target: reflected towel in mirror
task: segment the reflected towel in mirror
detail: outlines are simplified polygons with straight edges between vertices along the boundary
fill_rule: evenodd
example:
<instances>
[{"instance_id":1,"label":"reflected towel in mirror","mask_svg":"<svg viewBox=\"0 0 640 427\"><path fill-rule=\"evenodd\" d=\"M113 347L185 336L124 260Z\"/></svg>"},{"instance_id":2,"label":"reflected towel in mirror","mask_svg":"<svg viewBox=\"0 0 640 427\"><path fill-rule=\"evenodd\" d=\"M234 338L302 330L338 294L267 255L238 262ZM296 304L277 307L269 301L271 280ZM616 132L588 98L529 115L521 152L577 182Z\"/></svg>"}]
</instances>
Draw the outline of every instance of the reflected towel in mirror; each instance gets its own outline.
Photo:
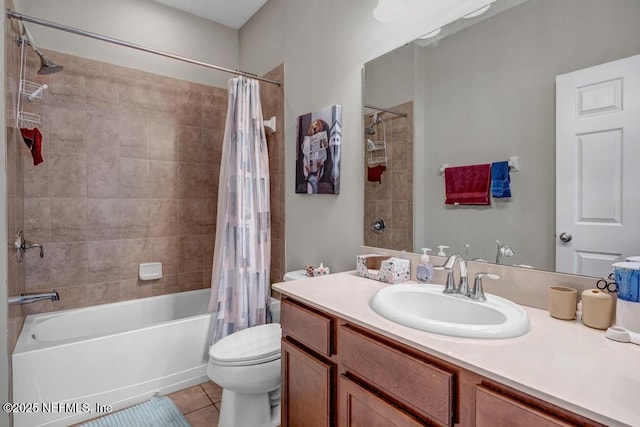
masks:
<instances>
[{"instance_id":1,"label":"reflected towel in mirror","mask_svg":"<svg viewBox=\"0 0 640 427\"><path fill-rule=\"evenodd\" d=\"M510 182L510 169L508 161L492 162L491 169L491 192L493 197L498 198L507 198L511 197Z\"/></svg>"},{"instance_id":2,"label":"reflected towel in mirror","mask_svg":"<svg viewBox=\"0 0 640 427\"><path fill-rule=\"evenodd\" d=\"M445 204L450 205L458 204L469 205L490 205L489 191L490 185L490 176L491 164L481 164L479 165L474 165L454 167L447 167L444 172L445 178L445 189L446 197Z\"/></svg>"}]
</instances>

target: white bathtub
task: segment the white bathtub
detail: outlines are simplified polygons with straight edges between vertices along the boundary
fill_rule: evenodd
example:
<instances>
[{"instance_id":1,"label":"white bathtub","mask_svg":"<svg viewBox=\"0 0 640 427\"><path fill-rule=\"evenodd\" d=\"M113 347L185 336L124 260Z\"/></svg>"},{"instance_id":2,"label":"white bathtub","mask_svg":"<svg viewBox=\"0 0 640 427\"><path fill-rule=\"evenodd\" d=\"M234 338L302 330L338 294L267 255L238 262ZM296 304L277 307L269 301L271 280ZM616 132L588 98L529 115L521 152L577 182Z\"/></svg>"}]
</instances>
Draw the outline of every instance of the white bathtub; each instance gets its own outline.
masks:
<instances>
[{"instance_id":1,"label":"white bathtub","mask_svg":"<svg viewBox=\"0 0 640 427\"><path fill-rule=\"evenodd\" d=\"M149 399L154 395L168 393L207 381L208 340L211 335L212 316L207 312L210 290L206 289L181 293L28 316L25 322L12 357L13 379L13 402L29 404L23 408L37 413L14 413L14 423L16 427L45 425L64 426L101 415L96 410L96 405L109 405L114 411Z\"/></svg>"}]
</instances>

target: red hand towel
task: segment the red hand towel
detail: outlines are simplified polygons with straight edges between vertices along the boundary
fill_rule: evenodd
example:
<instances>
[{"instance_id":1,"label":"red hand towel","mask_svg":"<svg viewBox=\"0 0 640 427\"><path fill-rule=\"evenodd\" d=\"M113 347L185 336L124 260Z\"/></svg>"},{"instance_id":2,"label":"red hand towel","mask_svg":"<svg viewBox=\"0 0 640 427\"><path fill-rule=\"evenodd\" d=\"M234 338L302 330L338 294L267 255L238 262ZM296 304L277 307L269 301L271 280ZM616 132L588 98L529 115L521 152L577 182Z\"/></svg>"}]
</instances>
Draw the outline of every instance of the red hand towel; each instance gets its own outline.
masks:
<instances>
[{"instance_id":1,"label":"red hand towel","mask_svg":"<svg viewBox=\"0 0 640 427\"><path fill-rule=\"evenodd\" d=\"M490 187L490 176L491 164L482 164L480 165L475 165L455 167L447 167L444 172L445 176L446 204L485 205L490 205L489 191Z\"/></svg>"},{"instance_id":2,"label":"red hand towel","mask_svg":"<svg viewBox=\"0 0 640 427\"><path fill-rule=\"evenodd\" d=\"M381 179L382 173L386 170L386 166L384 165L376 165L378 166L368 167L368 181L373 182L377 182L381 183Z\"/></svg>"},{"instance_id":3,"label":"red hand towel","mask_svg":"<svg viewBox=\"0 0 640 427\"><path fill-rule=\"evenodd\" d=\"M20 128L23 139L25 143L29 148L31 152L33 159L34 166L39 164L43 162L43 158L41 153L42 147L42 135L37 128L30 129L24 128Z\"/></svg>"}]
</instances>

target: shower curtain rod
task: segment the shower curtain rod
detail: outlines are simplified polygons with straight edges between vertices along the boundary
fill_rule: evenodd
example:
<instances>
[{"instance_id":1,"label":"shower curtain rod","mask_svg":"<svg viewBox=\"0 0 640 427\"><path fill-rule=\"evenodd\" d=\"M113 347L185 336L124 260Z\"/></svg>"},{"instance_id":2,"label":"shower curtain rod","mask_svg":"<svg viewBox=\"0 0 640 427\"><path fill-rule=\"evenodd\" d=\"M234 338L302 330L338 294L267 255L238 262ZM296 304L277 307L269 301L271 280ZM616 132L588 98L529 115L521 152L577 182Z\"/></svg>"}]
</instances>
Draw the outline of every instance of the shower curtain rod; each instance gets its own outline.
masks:
<instances>
[{"instance_id":1,"label":"shower curtain rod","mask_svg":"<svg viewBox=\"0 0 640 427\"><path fill-rule=\"evenodd\" d=\"M397 115L403 117L407 118L407 114L405 113L398 112L391 110L379 107L374 106L367 104L365 104L364 107L367 108L389 113Z\"/></svg>"},{"instance_id":2,"label":"shower curtain rod","mask_svg":"<svg viewBox=\"0 0 640 427\"><path fill-rule=\"evenodd\" d=\"M48 27L67 32L95 39L130 48L185 62L225 72L252 78L264 82L281 86L280 82L258 76L254 74L238 70L234 70L181 56L162 51L149 48L106 36L86 31L44 20L26 15L7 9L7 17Z\"/></svg>"}]
</instances>

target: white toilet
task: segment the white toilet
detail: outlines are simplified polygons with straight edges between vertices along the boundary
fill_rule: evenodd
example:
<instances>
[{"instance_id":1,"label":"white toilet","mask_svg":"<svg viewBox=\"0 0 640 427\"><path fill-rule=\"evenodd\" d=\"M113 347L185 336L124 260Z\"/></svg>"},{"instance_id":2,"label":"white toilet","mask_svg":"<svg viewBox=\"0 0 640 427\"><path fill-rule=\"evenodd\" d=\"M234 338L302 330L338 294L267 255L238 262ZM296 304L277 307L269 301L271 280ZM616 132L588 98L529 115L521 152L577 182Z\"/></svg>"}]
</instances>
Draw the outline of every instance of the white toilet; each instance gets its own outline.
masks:
<instances>
[{"instance_id":1,"label":"white toilet","mask_svg":"<svg viewBox=\"0 0 640 427\"><path fill-rule=\"evenodd\" d=\"M223 338L210 347L207 374L211 380L223 388L218 427L274 427L280 425L281 350L280 302L272 298L271 307L273 323L251 327L234 333Z\"/></svg>"}]
</instances>

